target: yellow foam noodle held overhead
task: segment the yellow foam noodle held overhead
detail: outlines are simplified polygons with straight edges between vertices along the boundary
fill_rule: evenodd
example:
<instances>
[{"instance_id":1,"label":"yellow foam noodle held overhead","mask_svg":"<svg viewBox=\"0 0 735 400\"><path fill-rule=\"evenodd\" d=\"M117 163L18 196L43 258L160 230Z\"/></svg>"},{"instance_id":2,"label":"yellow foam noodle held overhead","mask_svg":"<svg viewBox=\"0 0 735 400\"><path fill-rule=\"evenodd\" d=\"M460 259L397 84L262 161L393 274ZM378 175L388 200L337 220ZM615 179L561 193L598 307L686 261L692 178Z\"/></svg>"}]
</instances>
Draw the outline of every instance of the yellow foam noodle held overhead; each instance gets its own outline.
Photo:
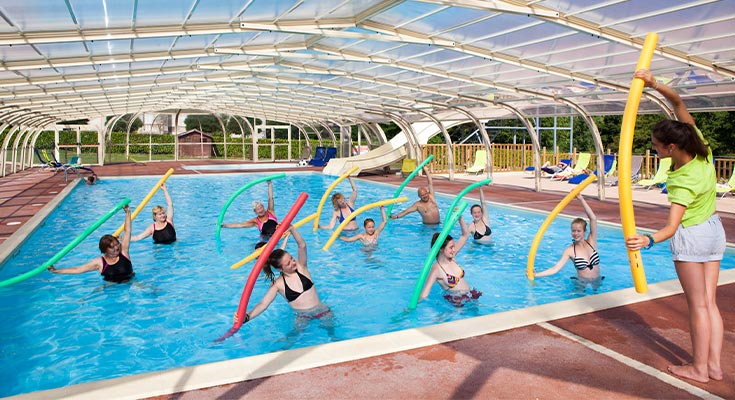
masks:
<instances>
[{"instance_id":1,"label":"yellow foam noodle held overhead","mask_svg":"<svg viewBox=\"0 0 735 400\"><path fill-rule=\"evenodd\" d=\"M230 269L235 269L239 268L258 257L263 251L263 247L260 247L248 256L230 266ZM316 212L292 225L296 228L298 228L312 220L316 217ZM282 235L281 239L285 238L289 233L287 232Z\"/></svg>"},{"instance_id":2,"label":"yellow foam noodle held overhead","mask_svg":"<svg viewBox=\"0 0 735 400\"><path fill-rule=\"evenodd\" d=\"M322 208L325 202L329 195L336 186L338 184L349 176L354 172L360 168L358 166L354 166L344 174L337 178L328 188L323 195L318 205L315 215L313 226L313 230L315 233L318 229L319 220Z\"/></svg>"},{"instance_id":3,"label":"yellow foam noodle held overhead","mask_svg":"<svg viewBox=\"0 0 735 400\"><path fill-rule=\"evenodd\" d=\"M636 234L636 230L632 198L632 183L630 179L631 173L632 148L635 124L638 110L644 86L643 80L639 78L634 78L631 85L622 121L618 155L619 180L619 204L624 240ZM635 289L639 293L646 293L648 289L643 267L640 251L627 250L630 267ZM650 32L646 37L635 71L644 68L649 69L657 41L658 35Z\"/></svg>"},{"instance_id":4,"label":"yellow foam noodle held overhead","mask_svg":"<svg viewBox=\"0 0 735 400\"><path fill-rule=\"evenodd\" d=\"M135 209L131 215L131 221L134 220L141 211L161 186L168 178L169 176L173 174L174 170L173 168L170 168L163 176L153 187L143 200L137 205ZM112 234L117 237L123 231L124 227L124 223Z\"/></svg>"},{"instance_id":5,"label":"yellow foam noodle held overhead","mask_svg":"<svg viewBox=\"0 0 735 400\"><path fill-rule=\"evenodd\" d=\"M591 174L568 194L557 205L549 214L537 232L532 243L528 256L526 273L529 280L533 281L535 276L534 269L535 256L541 239L551 223L556 217L566 206L573 199L580 194L583 189L596 180L595 174Z\"/></svg>"},{"instance_id":6,"label":"yellow foam noodle held overhead","mask_svg":"<svg viewBox=\"0 0 735 400\"><path fill-rule=\"evenodd\" d=\"M361 207L352 212L348 217L344 219L336 229L332 235L323 248L323 250L328 250L347 224L351 221L358 215L363 212L376 207L408 201L407 197L403 196L398 198L388 199L372 203Z\"/></svg>"}]
</instances>

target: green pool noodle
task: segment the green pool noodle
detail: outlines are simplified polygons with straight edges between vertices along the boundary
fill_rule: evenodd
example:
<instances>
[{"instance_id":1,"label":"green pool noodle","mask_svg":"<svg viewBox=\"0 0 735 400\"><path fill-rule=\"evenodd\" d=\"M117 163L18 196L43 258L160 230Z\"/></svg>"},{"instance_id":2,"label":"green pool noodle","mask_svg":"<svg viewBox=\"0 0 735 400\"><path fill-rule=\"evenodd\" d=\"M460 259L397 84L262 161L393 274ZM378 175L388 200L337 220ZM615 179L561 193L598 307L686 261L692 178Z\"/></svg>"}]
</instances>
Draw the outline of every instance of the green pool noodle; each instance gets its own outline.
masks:
<instances>
[{"instance_id":1,"label":"green pool noodle","mask_svg":"<svg viewBox=\"0 0 735 400\"><path fill-rule=\"evenodd\" d=\"M448 235L452 227L459 219L459 218L467 207L468 203L463 201L459 206L459 208L449 216L449 223L446 222L440 234L432 247L430 252L425 261L416 285L408 307L409 311L415 309L418 303L420 295L432 265L442 244Z\"/></svg>"},{"instance_id":2,"label":"green pool noodle","mask_svg":"<svg viewBox=\"0 0 735 400\"><path fill-rule=\"evenodd\" d=\"M448 224L451 210L453 210L457 203L463 198L465 194L477 187L491 183L492 179L490 177L485 179L471 184L461 191L455 198L451 206L447 209L449 210L445 219L444 224Z\"/></svg>"},{"instance_id":3,"label":"green pool noodle","mask_svg":"<svg viewBox=\"0 0 735 400\"><path fill-rule=\"evenodd\" d=\"M278 173L270 176L262 177L248 183L236 191L229 199L225 204L222 209L218 218L215 237L218 238L220 237L221 226L223 222L225 214L227 210L233 201L243 192L256 184L266 181L275 179L285 177L285 173Z\"/></svg>"},{"instance_id":4,"label":"green pool noodle","mask_svg":"<svg viewBox=\"0 0 735 400\"><path fill-rule=\"evenodd\" d=\"M433 155L429 155L423 162L419 164L415 170L410 174L409 174L399 187L398 187L394 193L393 198L398 198L400 195L403 189L415 176L423 167L431 161L434 157ZM386 210L388 216L391 215L394 204L390 204Z\"/></svg>"}]
</instances>

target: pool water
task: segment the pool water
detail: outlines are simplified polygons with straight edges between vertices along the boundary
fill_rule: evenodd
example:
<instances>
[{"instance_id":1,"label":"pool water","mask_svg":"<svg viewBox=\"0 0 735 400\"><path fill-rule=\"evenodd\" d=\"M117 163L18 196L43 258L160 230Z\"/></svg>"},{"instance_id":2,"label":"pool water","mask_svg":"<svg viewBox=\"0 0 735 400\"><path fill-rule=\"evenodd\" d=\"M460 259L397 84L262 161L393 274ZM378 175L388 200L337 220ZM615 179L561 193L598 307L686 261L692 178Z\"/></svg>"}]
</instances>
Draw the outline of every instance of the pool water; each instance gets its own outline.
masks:
<instances>
[{"instance_id":1,"label":"pool water","mask_svg":"<svg viewBox=\"0 0 735 400\"><path fill-rule=\"evenodd\" d=\"M591 295L592 289L577 290L569 277L576 274L571 262L556 276L538 279L531 286L524 275L530 243L546 215L493 204L489 206L494 242L484 246L469 241L456 258L466 271L465 279L484 294L477 302L458 309L446 303L437 284L429 297L412 312L405 312L430 244L430 237L438 228L422 226L418 213L388 222L375 251L363 251L361 244L336 241L328 251L321 251L332 231L311 232L311 222L300 229L308 244L309 268L322 301L334 310L333 326L318 320L296 329L293 312L280 295L262 315L243 326L237 334L221 343L212 342L229 329L252 263L234 271L228 267L251 253L259 235L256 229L222 229L220 240L215 240L216 221L222 206L239 187L266 174L229 174L223 175L173 176L166 182L174 201L178 241L172 245L154 245L150 239L131 243L130 254L137 274L134 284L104 286L99 274L57 275L46 273L0 290L0 313L6 318L0 329L3 344L0 350L0 397L147 372L177 368L407 329ZM41 265L127 195L135 206L160 177L107 179L95 186L78 185L0 269L1 281ZM302 190L311 194L295 221L314 213L322 193L336 178L312 173L290 173L274 182L277 216L283 217ZM605 279L598 293L633 287L619 228L600 225L598 244ZM559 217L549 228L539 248L536 261L537 271L553 265L570 241L570 219ZM82 264L100 255L97 242L102 234L114 231L122 223L122 212L112 218L55 266L65 268ZM649 284L676 278L667 245L658 245L643 254ZM240 222L252 217L251 200L267 201L267 185L258 183L234 201L223 221ZM392 197L395 187L359 180L357 207ZM133 233L140 233L151 221L150 207L166 202L159 191L133 223ZM260 300L270 284L260 279L254 289L248 309ZM410 201L394 207L396 213L417 199L415 188L403 191ZM358 216L359 226L367 216L381 222L377 207ZM437 196L443 217L454 198ZM735 268L734 252L729 249L722 268ZM320 221L326 225L332 210L328 199ZM335 188L349 197L350 185L344 180ZM286 249L296 254L295 244L291 240ZM452 236L460 236L459 227L453 228ZM492 187L485 194L492 201Z\"/></svg>"}]
</instances>

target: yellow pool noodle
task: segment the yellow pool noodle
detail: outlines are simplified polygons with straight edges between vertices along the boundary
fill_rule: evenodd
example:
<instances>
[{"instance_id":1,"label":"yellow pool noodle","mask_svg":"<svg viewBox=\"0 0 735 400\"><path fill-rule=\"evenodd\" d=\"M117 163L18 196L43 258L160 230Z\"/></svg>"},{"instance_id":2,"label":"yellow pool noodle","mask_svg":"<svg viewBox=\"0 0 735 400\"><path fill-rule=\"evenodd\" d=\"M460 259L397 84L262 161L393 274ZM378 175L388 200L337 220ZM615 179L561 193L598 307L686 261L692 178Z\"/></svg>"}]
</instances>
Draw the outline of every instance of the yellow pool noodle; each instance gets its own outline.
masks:
<instances>
[{"instance_id":1,"label":"yellow pool noodle","mask_svg":"<svg viewBox=\"0 0 735 400\"><path fill-rule=\"evenodd\" d=\"M141 211L157 191L163 183L167 180L169 176L173 174L174 170L173 168L170 168L163 176L153 187L143 200L137 206L134 211L131 215L131 221L135 219L136 217ZM112 234L117 237L123 231L124 227L124 223Z\"/></svg>"},{"instance_id":2,"label":"yellow pool noodle","mask_svg":"<svg viewBox=\"0 0 735 400\"><path fill-rule=\"evenodd\" d=\"M636 230L632 198L632 183L630 179L631 172L632 147L636 118L644 86L643 79L634 78L631 85L622 121L618 155L619 159L619 203L623 234L625 239L636 234ZM648 289L643 267L640 251L631 251L626 248L635 289L639 293L646 293ZM649 33L646 37L635 71L644 68L649 69L658 37L656 33Z\"/></svg>"},{"instance_id":3,"label":"yellow pool noodle","mask_svg":"<svg viewBox=\"0 0 735 400\"><path fill-rule=\"evenodd\" d=\"M354 166L348 171L342 175L333 182L328 188L323 195L319 203L316 211L315 216L313 227L313 232L316 232L318 229L319 219L323 206L331 191L335 188L338 183L345 179L354 172L360 168L358 166Z\"/></svg>"},{"instance_id":4,"label":"yellow pool noodle","mask_svg":"<svg viewBox=\"0 0 735 400\"><path fill-rule=\"evenodd\" d=\"M591 174L584 180L565 197L562 200L550 213L539 229L535 236L530 249L528 257L526 274L529 280L533 281L535 276L534 269L534 262L539 243L548 227L555 218L566 206L574 198L587 186L591 183L596 180L595 174Z\"/></svg>"},{"instance_id":5,"label":"yellow pool noodle","mask_svg":"<svg viewBox=\"0 0 735 400\"><path fill-rule=\"evenodd\" d=\"M230 266L230 269L236 269L242 266L255 259L262 253L263 247L260 247L248 256L244 258L236 263ZM316 212L292 225L296 228L300 227L310 221L316 217ZM287 232L282 235L281 239L285 238L289 233Z\"/></svg>"},{"instance_id":6,"label":"yellow pool noodle","mask_svg":"<svg viewBox=\"0 0 735 400\"><path fill-rule=\"evenodd\" d=\"M351 221L358 215L363 212L370 209L381 206L386 205L407 201L407 197L402 197L397 198L393 199L388 199L372 203L361 207L352 212L336 229L328 241L323 248L323 250L328 250L344 228Z\"/></svg>"}]
</instances>

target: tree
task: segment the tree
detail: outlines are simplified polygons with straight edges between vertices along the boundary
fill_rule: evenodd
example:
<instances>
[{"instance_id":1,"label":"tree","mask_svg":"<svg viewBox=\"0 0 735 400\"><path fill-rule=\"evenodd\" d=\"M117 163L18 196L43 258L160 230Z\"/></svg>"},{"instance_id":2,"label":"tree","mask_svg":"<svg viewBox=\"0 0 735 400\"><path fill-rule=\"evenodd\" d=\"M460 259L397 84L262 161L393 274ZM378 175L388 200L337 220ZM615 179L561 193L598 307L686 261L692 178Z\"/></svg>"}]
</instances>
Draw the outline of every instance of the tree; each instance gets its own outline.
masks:
<instances>
[{"instance_id":1,"label":"tree","mask_svg":"<svg viewBox=\"0 0 735 400\"><path fill-rule=\"evenodd\" d=\"M129 122L132 117L132 114L126 114L116 122L112 129L113 132L127 132ZM130 130L132 134L136 132L143 126L143 122L139 119L141 118L136 118L133 122ZM108 116L105 121L108 122L114 116Z\"/></svg>"},{"instance_id":2,"label":"tree","mask_svg":"<svg viewBox=\"0 0 735 400\"><path fill-rule=\"evenodd\" d=\"M194 129L197 129L203 132L212 134L217 133L222 134L222 128L218 120L212 115L188 115L184 121L187 131ZM238 130L239 133L239 127Z\"/></svg>"}]
</instances>

